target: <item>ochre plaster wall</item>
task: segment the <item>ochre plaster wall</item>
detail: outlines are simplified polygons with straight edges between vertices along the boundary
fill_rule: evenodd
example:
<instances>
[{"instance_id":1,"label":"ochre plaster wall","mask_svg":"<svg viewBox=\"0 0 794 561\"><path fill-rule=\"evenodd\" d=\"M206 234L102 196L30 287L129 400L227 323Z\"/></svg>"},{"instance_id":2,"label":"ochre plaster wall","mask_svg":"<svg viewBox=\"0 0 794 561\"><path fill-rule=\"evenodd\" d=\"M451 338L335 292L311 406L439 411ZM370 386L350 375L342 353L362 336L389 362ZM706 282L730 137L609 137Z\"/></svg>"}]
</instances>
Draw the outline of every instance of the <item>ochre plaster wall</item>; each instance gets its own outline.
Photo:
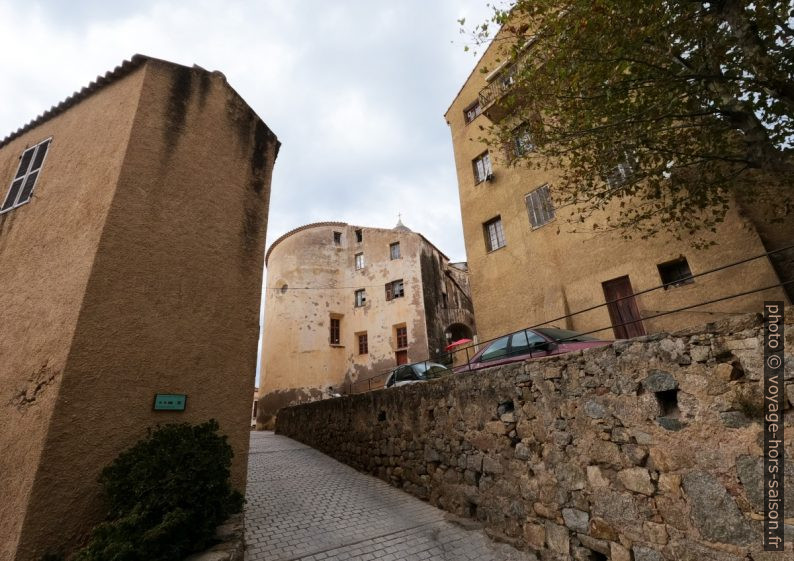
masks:
<instances>
[{"instance_id":1,"label":"ochre plaster wall","mask_svg":"<svg viewBox=\"0 0 794 561\"><path fill-rule=\"evenodd\" d=\"M0 198L4 198L24 149L52 136L51 143L31 201L0 216L0 387L0 556L0 560L7 561L14 558L53 410L63 380L67 359L97 247L120 173L145 72L139 69L75 106L18 137L0 149ZM117 418L116 401L112 398L113 419L99 428L102 435L112 429ZM116 387L109 396L117 396L120 388Z\"/></svg>"},{"instance_id":2,"label":"ochre plaster wall","mask_svg":"<svg viewBox=\"0 0 794 561\"><path fill-rule=\"evenodd\" d=\"M202 422L215 417L234 450L232 477L234 487L244 490L258 328L258 314L271 172L279 145L274 135L218 74L150 59L145 65L141 96L114 195L95 253L55 405L30 496L16 560L35 560L43 553L74 546L103 515L97 480L101 468L146 434L147 428L167 422ZM188 395L186 412L153 412L154 393L183 393ZM97 186L96 191L113 190L113 183Z\"/></svg>"},{"instance_id":3,"label":"ochre plaster wall","mask_svg":"<svg viewBox=\"0 0 794 561\"><path fill-rule=\"evenodd\" d=\"M586 232L597 220L604 224L604 215L599 213L583 224L568 224L568 210L558 210L554 221L532 230L524 197L545 183L549 184L553 197L557 171L506 165L504 153L491 151L494 179L476 185L471 162L488 148L481 140L492 123L484 113L466 124L463 111L477 99L480 91L487 83L482 68L495 69L498 48L487 50L455 99L445 116L451 130L472 291L480 339L485 340L575 311L605 302L602 282L628 275L635 293L662 284L656 265L685 255L693 274L766 252L752 225L733 208L725 221L709 239L718 243L707 249L694 249L685 233L679 242L666 233L649 240L625 240L614 234L573 233L574 228ZM648 293L637 297L637 306L644 316L779 283L767 257L740 266L696 279L693 284ZM764 300L786 298L780 288L697 308L644 322L647 332L672 329L720 319L731 314L761 310ZM610 325L608 310L604 308L557 322L560 327L590 330ZM486 249L483 224L496 216L501 216L507 246L490 252ZM597 333L601 337L614 338L612 329Z\"/></svg>"}]
</instances>

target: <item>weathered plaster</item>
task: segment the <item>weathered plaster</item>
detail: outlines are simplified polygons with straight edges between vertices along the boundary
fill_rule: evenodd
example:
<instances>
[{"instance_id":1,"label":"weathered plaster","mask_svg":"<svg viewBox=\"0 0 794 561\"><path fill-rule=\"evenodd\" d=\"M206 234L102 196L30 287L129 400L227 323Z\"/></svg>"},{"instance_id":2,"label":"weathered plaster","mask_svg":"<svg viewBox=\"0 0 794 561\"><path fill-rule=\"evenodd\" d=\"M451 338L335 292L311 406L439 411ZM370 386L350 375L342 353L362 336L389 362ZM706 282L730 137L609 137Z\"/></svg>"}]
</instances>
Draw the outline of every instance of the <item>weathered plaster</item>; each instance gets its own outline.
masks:
<instances>
[{"instance_id":1,"label":"weathered plaster","mask_svg":"<svg viewBox=\"0 0 794 561\"><path fill-rule=\"evenodd\" d=\"M448 259L419 234L408 231L366 228L340 223L320 223L296 229L274 242L267 254L268 275L261 373L259 428L271 427L277 409L288 404L330 395L333 391L345 391L350 384L394 368L396 347L395 326L405 324L408 334L407 361L425 360L443 346L445 320L451 318L455 310L441 310L442 271L449 269ZM468 288L467 284L449 285L450 302L463 307L455 317L475 330L469 297L456 294ZM405 296L386 301L385 284L403 278ZM340 345L330 345L330 319L332 314L341 320ZM357 335L364 332L368 335L368 354L359 354ZM366 289L366 305L355 308L354 293L357 288ZM400 242L400 259L390 260L390 243ZM359 253L364 254L364 268L356 270L354 256ZM342 233L340 245L334 243L334 232ZM356 230L362 230L362 242L356 242ZM379 377L374 383L382 386L384 379ZM454 273L465 279L465 272Z\"/></svg>"},{"instance_id":2,"label":"weathered plaster","mask_svg":"<svg viewBox=\"0 0 794 561\"><path fill-rule=\"evenodd\" d=\"M100 470L159 422L200 422L216 417L234 450L232 477L235 488L244 489L258 328L258 310L269 187L278 141L219 74L148 58L134 73L99 90L0 149L0 172L8 178L25 143L54 136L33 202L10 212L0 239L0 259L15 266L0 268L3 335L0 339L0 388L5 396L1 465L2 560L37 561L42 554L74 546L103 515L97 479ZM187 407L183 413L151 411L156 392L188 394Z\"/></svg>"}]
</instances>

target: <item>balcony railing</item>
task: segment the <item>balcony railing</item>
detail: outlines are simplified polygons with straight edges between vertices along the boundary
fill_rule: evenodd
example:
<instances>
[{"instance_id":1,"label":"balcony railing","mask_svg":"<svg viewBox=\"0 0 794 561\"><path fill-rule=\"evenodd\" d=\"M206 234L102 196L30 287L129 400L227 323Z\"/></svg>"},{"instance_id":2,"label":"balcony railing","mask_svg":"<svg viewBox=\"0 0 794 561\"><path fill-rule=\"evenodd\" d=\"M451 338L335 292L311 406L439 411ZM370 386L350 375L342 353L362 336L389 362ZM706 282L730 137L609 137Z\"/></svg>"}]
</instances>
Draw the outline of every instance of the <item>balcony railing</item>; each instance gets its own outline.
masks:
<instances>
[{"instance_id":1,"label":"balcony railing","mask_svg":"<svg viewBox=\"0 0 794 561\"><path fill-rule=\"evenodd\" d=\"M530 59L525 51L520 56L518 60L500 70L496 76L479 92L479 102L483 112L494 123L501 121L509 112L508 104L505 101L505 96L515 88L520 74L524 72L527 67L530 63Z\"/></svg>"}]
</instances>

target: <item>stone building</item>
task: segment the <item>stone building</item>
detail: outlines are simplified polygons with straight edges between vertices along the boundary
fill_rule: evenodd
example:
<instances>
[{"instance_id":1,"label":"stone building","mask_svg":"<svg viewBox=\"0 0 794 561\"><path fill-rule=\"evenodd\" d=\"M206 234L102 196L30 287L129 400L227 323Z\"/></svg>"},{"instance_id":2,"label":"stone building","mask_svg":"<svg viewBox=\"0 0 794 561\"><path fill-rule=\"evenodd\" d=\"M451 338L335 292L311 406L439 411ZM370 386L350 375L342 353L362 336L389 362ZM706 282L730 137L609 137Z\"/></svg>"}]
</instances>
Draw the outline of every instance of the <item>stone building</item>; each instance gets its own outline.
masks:
<instances>
[{"instance_id":1,"label":"stone building","mask_svg":"<svg viewBox=\"0 0 794 561\"><path fill-rule=\"evenodd\" d=\"M444 115L451 131L474 306L481 341L620 298L618 302L555 323L559 326L586 331L607 327L597 335L606 338L622 338L714 321L738 313L760 311L764 300L790 300L782 288L777 288L650 319L641 319L703 302L777 284L794 278L794 257L775 254L776 263L765 257L695 279L687 277L789 245L794 238L794 226L764 224L733 207L711 239L718 244L706 249L695 249L690 243L662 234L648 240L626 240L612 233L575 233L555 209L555 185L560 169L539 170L508 163L515 155L533 149L525 128L517 126L513 145L497 151L481 140L491 125L509 118L501 101L511 92L513 66L497 61L504 37L498 36L483 54ZM583 225L585 230L599 220L603 223L604 215L595 215ZM636 294L666 283L667 288ZM524 56L532 57L531 48Z\"/></svg>"},{"instance_id":2,"label":"stone building","mask_svg":"<svg viewBox=\"0 0 794 561\"><path fill-rule=\"evenodd\" d=\"M290 404L321 398L345 390L352 383L386 371L398 364L430 359L446 360L445 348L450 341L472 337L475 331L465 263L450 263L448 258L422 235L411 231L401 223L394 229L369 228L338 222L324 222L302 226L284 235L271 245L266 255L267 287L257 428L272 428L277 410ZM381 376L376 383L384 384Z\"/></svg>"},{"instance_id":3,"label":"stone building","mask_svg":"<svg viewBox=\"0 0 794 561\"><path fill-rule=\"evenodd\" d=\"M218 420L234 451L233 486L244 490L258 330L258 316L271 174L280 142L221 74L137 55L0 141L0 287L0 555L0 560L34 561L46 553L67 552L104 516L98 480L100 470L159 423ZM155 410L156 394L186 395L185 410Z\"/></svg>"}]
</instances>

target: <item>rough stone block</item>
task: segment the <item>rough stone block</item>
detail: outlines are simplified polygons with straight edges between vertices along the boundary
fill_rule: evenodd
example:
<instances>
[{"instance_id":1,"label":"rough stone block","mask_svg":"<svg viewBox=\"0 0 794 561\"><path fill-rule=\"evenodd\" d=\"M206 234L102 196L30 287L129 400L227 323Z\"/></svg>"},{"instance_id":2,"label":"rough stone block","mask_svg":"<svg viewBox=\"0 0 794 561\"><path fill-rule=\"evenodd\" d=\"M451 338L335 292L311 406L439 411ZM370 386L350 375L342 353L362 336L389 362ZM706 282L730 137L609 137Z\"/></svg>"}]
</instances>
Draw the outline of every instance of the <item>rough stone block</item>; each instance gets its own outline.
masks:
<instances>
[{"instance_id":1,"label":"rough stone block","mask_svg":"<svg viewBox=\"0 0 794 561\"><path fill-rule=\"evenodd\" d=\"M675 379L669 372L658 370L653 370L649 376L643 380L642 384L645 390L653 393L678 389L678 383Z\"/></svg>"},{"instance_id":2,"label":"rough stone block","mask_svg":"<svg viewBox=\"0 0 794 561\"><path fill-rule=\"evenodd\" d=\"M544 525L533 523L526 523L523 528L524 532L524 537L528 545L533 549L540 550L544 548L545 546L546 533Z\"/></svg>"},{"instance_id":3,"label":"rough stone block","mask_svg":"<svg viewBox=\"0 0 794 561\"><path fill-rule=\"evenodd\" d=\"M605 407L601 404L593 400L590 400L585 403L584 410L585 414L590 417L596 419L601 419L607 416L608 414Z\"/></svg>"},{"instance_id":4,"label":"rough stone block","mask_svg":"<svg viewBox=\"0 0 794 561\"><path fill-rule=\"evenodd\" d=\"M547 520L545 523L546 535L546 543L551 551L561 554L568 555L570 551L570 541L568 529L564 527Z\"/></svg>"},{"instance_id":5,"label":"rough stone block","mask_svg":"<svg viewBox=\"0 0 794 561\"><path fill-rule=\"evenodd\" d=\"M635 545L632 549L634 557L634 561L665 561L663 556L660 551L655 550L645 546Z\"/></svg>"},{"instance_id":6,"label":"rough stone block","mask_svg":"<svg viewBox=\"0 0 794 561\"><path fill-rule=\"evenodd\" d=\"M609 480L605 478L602 474L601 469L597 466L587 466L587 478L590 485L595 488L602 487L606 487L610 484Z\"/></svg>"},{"instance_id":7,"label":"rough stone block","mask_svg":"<svg viewBox=\"0 0 794 561\"><path fill-rule=\"evenodd\" d=\"M659 492L667 494L678 498L680 495L681 475L662 473L659 477L658 488Z\"/></svg>"},{"instance_id":8,"label":"rough stone block","mask_svg":"<svg viewBox=\"0 0 794 561\"><path fill-rule=\"evenodd\" d=\"M610 553L610 546L608 541L594 538L584 534L578 534L577 536L582 545L592 551L598 552L608 556ZM587 561L591 561L592 556L586 557Z\"/></svg>"},{"instance_id":9,"label":"rough stone block","mask_svg":"<svg viewBox=\"0 0 794 561\"><path fill-rule=\"evenodd\" d=\"M683 488L691 507L691 518L705 539L712 541L741 545L750 544L755 537L747 520L739 510L734 500L730 496L723 485L712 475L703 471L692 471L683 476Z\"/></svg>"},{"instance_id":10,"label":"rough stone block","mask_svg":"<svg viewBox=\"0 0 794 561\"><path fill-rule=\"evenodd\" d=\"M477 472L481 472L482 470L483 454L475 453L467 456L466 465L467 469Z\"/></svg>"},{"instance_id":11,"label":"rough stone block","mask_svg":"<svg viewBox=\"0 0 794 561\"><path fill-rule=\"evenodd\" d=\"M665 525L648 521L644 521L643 526L644 534L648 540L656 544L665 545L669 539Z\"/></svg>"},{"instance_id":12,"label":"rough stone block","mask_svg":"<svg viewBox=\"0 0 794 561\"><path fill-rule=\"evenodd\" d=\"M502 465L500 461L489 456L484 456L482 466L483 472L493 474L501 474L504 470Z\"/></svg>"},{"instance_id":13,"label":"rough stone block","mask_svg":"<svg viewBox=\"0 0 794 561\"><path fill-rule=\"evenodd\" d=\"M693 345L690 349L689 353L692 361L697 362L705 362L709 359L710 355L710 347L706 346L697 345Z\"/></svg>"},{"instance_id":14,"label":"rough stone block","mask_svg":"<svg viewBox=\"0 0 794 561\"><path fill-rule=\"evenodd\" d=\"M531 452L530 447L523 443L517 443L514 454L515 458L521 460L527 460L531 457Z\"/></svg>"},{"instance_id":15,"label":"rough stone block","mask_svg":"<svg viewBox=\"0 0 794 561\"><path fill-rule=\"evenodd\" d=\"M589 534L595 538L612 541L616 541L618 538L618 532L602 518L598 517L594 517L590 519L589 528Z\"/></svg>"},{"instance_id":16,"label":"rough stone block","mask_svg":"<svg viewBox=\"0 0 794 561\"><path fill-rule=\"evenodd\" d=\"M720 413L720 419L725 426L729 428L741 428L749 426L752 422L743 412L737 411L728 411Z\"/></svg>"},{"instance_id":17,"label":"rough stone block","mask_svg":"<svg viewBox=\"0 0 794 561\"><path fill-rule=\"evenodd\" d=\"M589 514L580 510L569 508L563 508L561 512L565 523L565 526L574 531L587 534L589 522Z\"/></svg>"},{"instance_id":18,"label":"rough stone block","mask_svg":"<svg viewBox=\"0 0 794 561\"><path fill-rule=\"evenodd\" d=\"M650 477L647 469L638 467L621 470L617 475L618 479L624 486L628 490L650 496L654 493L654 487L650 480Z\"/></svg>"},{"instance_id":19,"label":"rough stone block","mask_svg":"<svg viewBox=\"0 0 794 561\"><path fill-rule=\"evenodd\" d=\"M499 435L505 435L509 430L503 422L499 421L491 421L486 423L485 428L486 431L492 434Z\"/></svg>"},{"instance_id":20,"label":"rough stone block","mask_svg":"<svg viewBox=\"0 0 794 561\"><path fill-rule=\"evenodd\" d=\"M647 450L637 445L631 444L627 444L621 447L623 452L629 460L629 461L635 465L642 465L648 455Z\"/></svg>"},{"instance_id":21,"label":"rough stone block","mask_svg":"<svg viewBox=\"0 0 794 561\"><path fill-rule=\"evenodd\" d=\"M631 552L625 547L619 543L614 543L610 543L610 552L609 557L610 561L631 561Z\"/></svg>"}]
</instances>

